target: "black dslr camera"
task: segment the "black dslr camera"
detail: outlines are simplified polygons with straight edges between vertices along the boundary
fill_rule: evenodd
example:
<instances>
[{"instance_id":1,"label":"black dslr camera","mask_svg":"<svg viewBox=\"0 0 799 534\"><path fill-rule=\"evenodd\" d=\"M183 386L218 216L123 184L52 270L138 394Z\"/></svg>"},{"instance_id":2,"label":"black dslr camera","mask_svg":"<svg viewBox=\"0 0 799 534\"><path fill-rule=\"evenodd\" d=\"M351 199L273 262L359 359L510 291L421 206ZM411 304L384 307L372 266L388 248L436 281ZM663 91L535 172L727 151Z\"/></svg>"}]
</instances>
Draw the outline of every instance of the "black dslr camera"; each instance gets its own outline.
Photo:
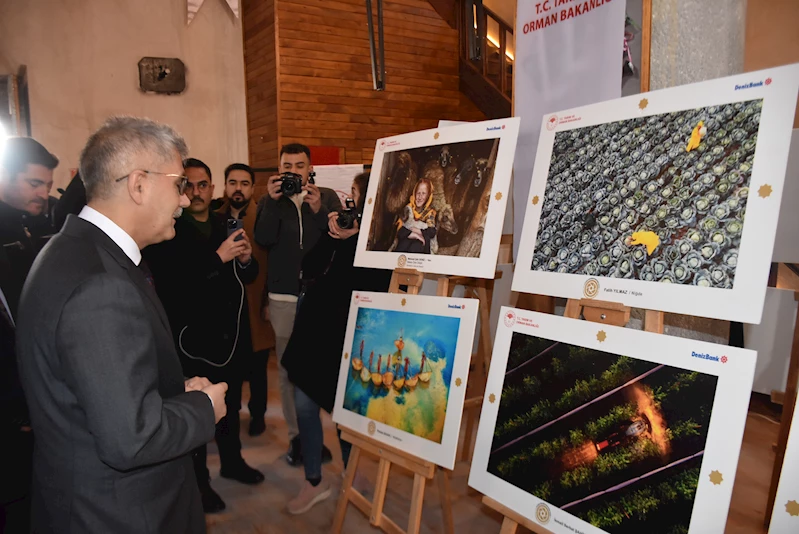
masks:
<instances>
[{"instance_id":1,"label":"black dslr camera","mask_svg":"<svg viewBox=\"0 0 799 534\"><path fill-rule=\"evenodd\" d=\"M280 179L281 185L280 192L286 196L293 196L301 192L302 188L302 177L298 174L290 172L283 172Z\"/></svg>"},{"instance_id":2,"label":"black dslr camera","mask_svg":"<svg viewBox=\"0 0 799 534\"><path fill-rule=\"evenodd\" d=\"M338 226L342 229L353 229L356 220L360 226L361 220L361 215L358 210L354 201L352 198L347 198L345 202L347 208L340 212L337 219Z\"/></svg>"},{"instance_id":3,"label":"black dslr camera","mask_svg":"<svg viewBox=\"0 0 799 534\"><path fill-rule=\"evenodd\" d=\"M283 172L280 179L281 185L280 192L286 196L293 196L300 193L303 187L301 175L290 172ZM312 171L309 174L309 184L315 184L315 180L314 180L316 173Z\"/></svg>"}]
</instances>

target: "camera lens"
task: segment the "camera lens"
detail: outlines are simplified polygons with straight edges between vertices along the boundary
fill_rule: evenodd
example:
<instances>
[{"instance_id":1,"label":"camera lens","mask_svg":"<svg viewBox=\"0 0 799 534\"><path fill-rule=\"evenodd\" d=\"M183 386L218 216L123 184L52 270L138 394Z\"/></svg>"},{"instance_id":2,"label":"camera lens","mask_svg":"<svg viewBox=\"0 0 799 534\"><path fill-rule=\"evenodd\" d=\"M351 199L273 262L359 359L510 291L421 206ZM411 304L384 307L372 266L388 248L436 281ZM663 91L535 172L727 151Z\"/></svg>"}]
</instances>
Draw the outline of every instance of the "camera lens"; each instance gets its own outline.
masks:
<instances>
[{"instance_id":1,"label":"camera lens","mask_svg":"<svg viewBox=\"0 0 799 534\"><path fill-rule=\"evenodd\" d=\"M354 218L351 213L345 211L340 214L337 219L337 223L340 228L345 229L349 229L353 228L354 224Z\"/></svg>"},{"instance_id":2,"label":"camera lens","mask_svg":"<svg viewBox=\"0 0 799 534\"><path fill-rule=\"evenodd\" d=\"M288 173L283 173L281 180L281 193L287 196L292 196L299 193L302 188L302 180L301 176L296 174L286 172Z\"/></svg>"}]
</instances>

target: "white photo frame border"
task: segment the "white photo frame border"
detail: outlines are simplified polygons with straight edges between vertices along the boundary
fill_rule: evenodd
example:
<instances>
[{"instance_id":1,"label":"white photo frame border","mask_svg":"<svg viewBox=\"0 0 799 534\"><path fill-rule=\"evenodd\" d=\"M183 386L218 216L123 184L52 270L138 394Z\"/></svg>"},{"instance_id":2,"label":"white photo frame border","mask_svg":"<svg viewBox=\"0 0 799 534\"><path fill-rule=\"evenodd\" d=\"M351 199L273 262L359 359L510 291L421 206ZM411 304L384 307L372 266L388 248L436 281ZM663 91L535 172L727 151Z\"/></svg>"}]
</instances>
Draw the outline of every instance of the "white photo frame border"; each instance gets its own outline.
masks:
<instances>
[{"instance_id":1,"label":"white photo frame border","mask_svg":"<svg viewBox=\"0 0 799 534\"><path fill-rule=\"evenodd\" d=\"M544 117L526 210L513 286L514 291L570 298L591 298L622 303L626 306L757 324L761 319L787 165L795 107L799 88L799 64L795 64L666 89L558 112ZM763 102L741 241L733 289L711 288L578 274L537 271L531 268L556 133L613 122L679 111L752 100L763 98ZM769 186L770 190L766 197L760 197L759 188ZM546 125L554 117L558 125L552 129Z\"/></svg>"},{"instance_id":2,"label":"white photo frame border","mask_svg":"<svg viewBox=\"0 0 799 534\"><path fill-rule=\"evenodd\" d=\"M355 432L390 446L397 447L417 457L453 470L456 456L477 318L479 301L474 299L357 291L353 293L338 378L338 384L332 417L334 422ZM460 320L441 442L437 443L353 412L343 407L351 358L343 355L351 351L359 309L363 307L375 309L448 317L456 317Z\"/></svg>"},{"instance_id":3,"label":"white photo frame border","mask_svg":"<svg viewBox=\"0 0 799 534\"><path fill-rule=\"evenodd\" d=\"M600 534L604 531L490 473L488 467L512 336L515 332L666 365L718 376L713 406L693 510L688 534L703 534L709 532L724 532L743 435L754 372L756 355L753 351L682 338L606 325L502 306L468 482L470 486L521 515L557 534L573 534L576 530L588 534ZM693 351L700 353L726 355L726 363L691 357ZM535 512L541 506L549 510L547 522L540 521ZM721 472L723 479L720 485L711 484L710 475L713 471Z\"/></svg>"},{"instance_id":4,"label":"white photo frame border","mask_svg":"<svg viewBox=\"0 0 799 534\"><path fill-rule=\"evenodd\" d=\"M404 134L377 140L373 159L367 196L354 262L355 266L388 269L401 267L417 269L421 272L445 275L464 276L493 279L495 272L503 228L505 213L510 192L510 182L520 122L518 116L509 118L462 124ZM386 153L486 139L500 139L490 194L490 202L486 220L480 256L470 257L367 250L367 244L373 221L375 200L380 182L384 157Z\"/></svg>"}]
</instances>

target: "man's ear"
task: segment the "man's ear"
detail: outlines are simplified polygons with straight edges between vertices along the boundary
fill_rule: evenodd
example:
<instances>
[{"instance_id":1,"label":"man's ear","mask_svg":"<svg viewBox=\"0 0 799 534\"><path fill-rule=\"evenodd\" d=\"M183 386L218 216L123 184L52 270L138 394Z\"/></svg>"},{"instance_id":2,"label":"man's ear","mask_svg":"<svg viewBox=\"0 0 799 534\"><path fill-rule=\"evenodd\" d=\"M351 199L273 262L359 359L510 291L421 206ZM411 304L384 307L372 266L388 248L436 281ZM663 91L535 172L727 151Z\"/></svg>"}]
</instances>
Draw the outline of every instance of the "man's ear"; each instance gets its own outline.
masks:
<instances>
[{"instance_id":1,"label":"man's ear","mask_svg":"<svg viewBox=\"0 0 799 534\"><path fill-rule=\"evenodd\" d=\"M134 171L128 176L127 183L127 190L129 195L134 202L139 205L143 204L145 198L148 192L148 188L152 185L145 173L138 171Z\"/></svg>"}]
</instances>

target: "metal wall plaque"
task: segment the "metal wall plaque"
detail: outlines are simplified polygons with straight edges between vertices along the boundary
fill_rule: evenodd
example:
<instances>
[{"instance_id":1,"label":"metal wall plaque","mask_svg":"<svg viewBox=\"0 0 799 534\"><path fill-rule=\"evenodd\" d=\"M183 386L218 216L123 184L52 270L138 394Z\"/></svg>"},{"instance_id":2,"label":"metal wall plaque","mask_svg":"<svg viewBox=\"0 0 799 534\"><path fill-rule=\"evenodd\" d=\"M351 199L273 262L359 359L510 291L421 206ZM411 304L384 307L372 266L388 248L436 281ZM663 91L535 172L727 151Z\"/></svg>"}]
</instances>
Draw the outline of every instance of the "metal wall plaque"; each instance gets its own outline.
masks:
<instances>
[{"instance_id":1,"label":"metal wall plaque","mask_svg":"<svg viewBox=\"0 0 799 534\"><path fill-rule=\"evenodd\" d=\"M166 94L179 94L185 90L185 66L182 61L176 58L164 58L144 57L138 62L140 85L141 89L146 92L150 92Z\"/></svg>"}]
</instances>

